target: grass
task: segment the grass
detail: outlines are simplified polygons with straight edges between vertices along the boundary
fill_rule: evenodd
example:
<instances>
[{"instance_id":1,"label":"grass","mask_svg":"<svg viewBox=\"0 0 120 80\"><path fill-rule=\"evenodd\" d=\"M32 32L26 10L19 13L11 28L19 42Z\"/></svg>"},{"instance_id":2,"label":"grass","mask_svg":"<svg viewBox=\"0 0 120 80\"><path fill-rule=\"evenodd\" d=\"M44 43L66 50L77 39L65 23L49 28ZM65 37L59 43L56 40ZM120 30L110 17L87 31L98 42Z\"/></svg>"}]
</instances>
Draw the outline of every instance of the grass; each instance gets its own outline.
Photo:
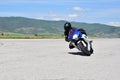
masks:
<instances>
[{"instance_id":1,"label":"grass","mask_svg":"<svg viewBox=\"0 0 120 80\"><path fill-rule=\"evenodd\" d=\"M50 36L46 35L36 36L14 36L8 35L10 36L0 36L0 39L61 39L65 37L63 36Z\"/></svg>"}]
</instances>

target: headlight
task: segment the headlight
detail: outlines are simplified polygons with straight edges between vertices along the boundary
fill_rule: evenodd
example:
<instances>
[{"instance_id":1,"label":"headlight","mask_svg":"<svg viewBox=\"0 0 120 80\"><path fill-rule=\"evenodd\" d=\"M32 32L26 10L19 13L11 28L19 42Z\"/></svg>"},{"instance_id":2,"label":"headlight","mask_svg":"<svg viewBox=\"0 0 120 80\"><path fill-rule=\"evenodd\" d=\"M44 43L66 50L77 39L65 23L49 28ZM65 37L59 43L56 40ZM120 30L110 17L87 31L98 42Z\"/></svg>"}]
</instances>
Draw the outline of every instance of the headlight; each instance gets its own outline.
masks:
<instances>
[{"instance_id":1,"label":"headlight","mask_svg":"<svg viewBox=\"0 0 120 80\"><path fill-rule=\"evenodd\" d=\"M74 34L73 37L74 40L78 40L78 34Z\"/></svg>"}]
</instances>

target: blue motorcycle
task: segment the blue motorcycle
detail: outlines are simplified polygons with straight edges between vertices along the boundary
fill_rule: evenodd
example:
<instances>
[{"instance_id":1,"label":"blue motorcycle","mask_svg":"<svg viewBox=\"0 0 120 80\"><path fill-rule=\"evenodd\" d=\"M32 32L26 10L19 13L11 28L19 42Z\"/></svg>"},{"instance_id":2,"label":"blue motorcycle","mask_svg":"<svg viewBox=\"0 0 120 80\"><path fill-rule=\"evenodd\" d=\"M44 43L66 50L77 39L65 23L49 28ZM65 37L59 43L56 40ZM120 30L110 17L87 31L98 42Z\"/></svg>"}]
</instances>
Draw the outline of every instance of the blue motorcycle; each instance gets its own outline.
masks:
<instances>
[{"instance_id":1,"label":"blue motorcycle","mask_svg":"<svg viewBox=\"0 0 120 80\"><path fill-rule=\"evenodd\" d=\"M81 51L88 56L89 56L93 53L92 42L93 41L89 41L86 35L82 33L79 29L71 29L69 33L69 34L68 38L70 42L71 42L73 46L77 48L77 49Z\"/></svg>"}]
</instances>

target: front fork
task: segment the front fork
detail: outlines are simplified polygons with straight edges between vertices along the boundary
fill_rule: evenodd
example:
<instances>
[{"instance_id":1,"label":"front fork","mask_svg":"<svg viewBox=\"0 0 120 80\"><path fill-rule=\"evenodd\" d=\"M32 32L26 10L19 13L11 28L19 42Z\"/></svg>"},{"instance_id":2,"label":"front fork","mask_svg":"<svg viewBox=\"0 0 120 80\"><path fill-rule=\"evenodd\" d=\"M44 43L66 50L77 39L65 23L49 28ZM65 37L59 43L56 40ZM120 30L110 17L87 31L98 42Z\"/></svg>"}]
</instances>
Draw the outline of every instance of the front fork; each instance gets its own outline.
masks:
<instances>
[{"instance_id":1,"label":"front fork","mask_svg":"<svg viewBox=\"0 0 120 80\"><path fill-rule=\"evenodd\" d=\"M88 40L88 37L84 34L82 34L82 38L85 42L87 46L88 51L90 51L90 50L92 46L91 41Z\"/></svg>"}]
</instances>

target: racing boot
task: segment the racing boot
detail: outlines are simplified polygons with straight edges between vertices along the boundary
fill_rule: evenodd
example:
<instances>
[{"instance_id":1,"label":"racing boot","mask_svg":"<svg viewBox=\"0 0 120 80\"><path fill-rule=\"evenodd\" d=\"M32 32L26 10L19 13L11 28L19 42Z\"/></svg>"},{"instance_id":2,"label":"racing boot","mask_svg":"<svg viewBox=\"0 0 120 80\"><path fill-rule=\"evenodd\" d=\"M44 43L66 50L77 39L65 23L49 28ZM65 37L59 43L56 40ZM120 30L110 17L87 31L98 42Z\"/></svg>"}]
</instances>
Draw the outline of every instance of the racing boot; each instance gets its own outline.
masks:
<instances>
[{"instance_id":1,"label":"racing boot","mask_svg":"<svg viewBox=\"0 0 120 80\"><path fill-rule=\"evenodd\" d=\"M69 48L71 49L75 48L75 47L70 41Z\"/></svg>"}]
</instances>

